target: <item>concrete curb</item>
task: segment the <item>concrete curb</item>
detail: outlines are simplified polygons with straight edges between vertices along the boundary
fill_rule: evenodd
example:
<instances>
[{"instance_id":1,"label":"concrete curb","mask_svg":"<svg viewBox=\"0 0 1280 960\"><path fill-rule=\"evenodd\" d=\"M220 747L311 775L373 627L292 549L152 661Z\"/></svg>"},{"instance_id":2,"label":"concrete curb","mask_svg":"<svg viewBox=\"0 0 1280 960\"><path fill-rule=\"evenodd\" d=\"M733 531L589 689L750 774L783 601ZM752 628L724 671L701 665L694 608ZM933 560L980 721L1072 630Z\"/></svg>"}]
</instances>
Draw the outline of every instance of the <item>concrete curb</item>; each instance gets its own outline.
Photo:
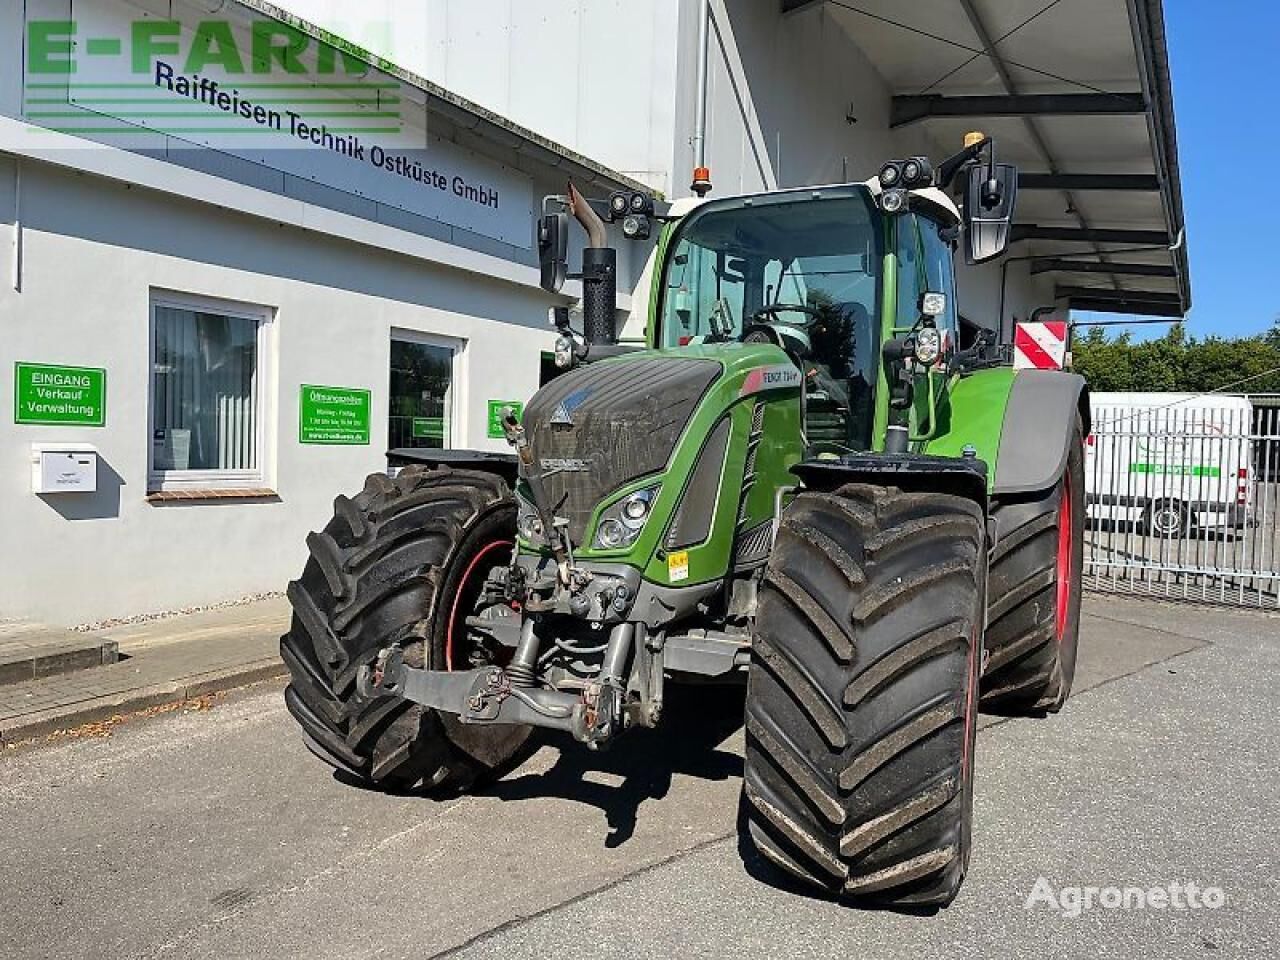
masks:
<instances>
[{"instance_id":1,"label":"concrete curb","mask_svg":"<svg viewBox=\"0 0 1280 960\"><path fill-rule=\"evenodd\" d=\"M8 744L29 740L122 714L173 703L180 703L202 696L286 676L289 670L278 657L177 679L170 682L142 687L120 693L59 706L12 719L0 732L0 743Z\"/></svg>"},{"instance_id":2,"label":"concrete curb","mask_svg":"<svg viewBox=\"0 0 1280 960\"><path fill-rule=\"evenodd\" d=\"M0 686L44 679L90 668L117 663L119 656L118 645L115 640L99 636L78 637L69 633L55 641L29 645L0 651Z\"/></svg>"}]
</instances>

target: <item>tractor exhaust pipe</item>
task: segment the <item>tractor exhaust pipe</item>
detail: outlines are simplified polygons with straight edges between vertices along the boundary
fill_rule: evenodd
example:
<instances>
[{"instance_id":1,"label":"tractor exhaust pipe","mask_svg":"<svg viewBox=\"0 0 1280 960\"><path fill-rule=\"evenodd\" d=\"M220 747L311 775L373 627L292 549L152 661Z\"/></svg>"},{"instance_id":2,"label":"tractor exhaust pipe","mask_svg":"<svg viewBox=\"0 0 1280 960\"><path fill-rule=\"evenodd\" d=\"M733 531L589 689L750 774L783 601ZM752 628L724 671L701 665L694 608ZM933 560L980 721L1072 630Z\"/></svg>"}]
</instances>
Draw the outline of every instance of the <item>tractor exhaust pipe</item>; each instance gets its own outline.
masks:
<instances>
[{"instance_id":1,"label":"tractor exhaust pipe","mask_svg":"<svg viewBox=\"0 0 1280 960\"><path fill-rule=\"evenodd\" d=\"M569 210L588 233L588 245L583 252L582 286L583 290L584 338L589 345L616 345L617 251L608 246L604 222L581 195L574 185L569 183Z\"/></svg>"}]
</instances>

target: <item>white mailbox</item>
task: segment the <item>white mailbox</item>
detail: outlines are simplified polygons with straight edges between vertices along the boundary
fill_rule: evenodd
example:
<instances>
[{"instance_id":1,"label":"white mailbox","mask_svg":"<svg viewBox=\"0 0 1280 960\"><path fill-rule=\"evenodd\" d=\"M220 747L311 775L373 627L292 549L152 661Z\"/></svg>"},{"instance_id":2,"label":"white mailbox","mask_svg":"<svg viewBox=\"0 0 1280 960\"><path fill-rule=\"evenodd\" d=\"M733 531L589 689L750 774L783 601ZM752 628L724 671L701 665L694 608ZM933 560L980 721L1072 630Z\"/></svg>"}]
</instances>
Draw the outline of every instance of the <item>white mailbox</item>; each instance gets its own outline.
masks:
<instances>
[{"instance_id":1,"label":"white mailbox","mask_svg":"<svg viewBox=\"0 0 1280 960\"><path fill-rule=\"evenodd\" d=\"M39 494L74 493L94 493L97 488L98 453L93 446L86 444L65 443L61 444L32 444L32 492Z\"/></svg>"}]
</instances>

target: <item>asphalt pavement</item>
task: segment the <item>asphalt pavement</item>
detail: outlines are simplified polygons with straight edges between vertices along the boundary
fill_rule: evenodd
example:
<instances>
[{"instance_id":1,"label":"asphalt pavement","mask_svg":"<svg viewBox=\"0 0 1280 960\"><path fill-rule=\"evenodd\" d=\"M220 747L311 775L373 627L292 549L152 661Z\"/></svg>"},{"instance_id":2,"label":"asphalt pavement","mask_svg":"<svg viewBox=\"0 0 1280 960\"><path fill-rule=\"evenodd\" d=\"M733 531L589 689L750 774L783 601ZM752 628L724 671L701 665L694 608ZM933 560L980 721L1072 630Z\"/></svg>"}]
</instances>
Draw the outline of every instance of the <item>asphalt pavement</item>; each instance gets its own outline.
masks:
<instances>
[{"instance_id":1,"label":"asphalt pavement","mask_svg":"<svg viewBox=\"0 0 1280 960\"><path fill-rule=\"evenodd\" d=\"M310 958L544 957L984 957L1266 957L1280 955L1280 811L1275 687L1280 683L1280 619L1255 613L1148 602L1089 599L1086 604L1077 692L1060 716L1043 720L986 719L979 739L974 854L967 882L954 906L933 917L863 912L781 890L742 868L733 831L741 773L740 693L710 688L683 689L665 730L638 733L606 754L592 754L552 738L520 769L481 795L447 800L378 794L345 782L305 752L274 683L232 695L213 709L178 712L117 727L111 737L20 748L0 757L0 940L5 958L305 957ZM1174 909L1147 892L1189 882L1221 891L1221 906ZM1133 888L1129 910L1108 904L1118 888Z\"/></svg>"}]
</instances>

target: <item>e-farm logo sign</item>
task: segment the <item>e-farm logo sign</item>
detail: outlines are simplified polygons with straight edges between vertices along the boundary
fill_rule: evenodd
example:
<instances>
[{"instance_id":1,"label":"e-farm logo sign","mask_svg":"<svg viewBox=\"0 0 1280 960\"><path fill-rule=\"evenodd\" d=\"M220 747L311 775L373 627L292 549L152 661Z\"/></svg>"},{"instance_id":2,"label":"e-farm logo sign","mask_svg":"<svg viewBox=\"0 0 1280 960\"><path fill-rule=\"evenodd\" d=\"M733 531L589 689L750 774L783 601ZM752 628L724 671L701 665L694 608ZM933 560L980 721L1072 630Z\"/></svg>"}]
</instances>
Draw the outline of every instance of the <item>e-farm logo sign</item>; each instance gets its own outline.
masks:
<instances>
[{"instance_id":1,"label":"e-farm logo sign","mask_svg":"<svg viewBox=\"0 0 1280 960\"><path fill-rule=\"evenodd\" d=\"M230 4L209 6L222 12L207 16L175 3L169 17L159 17L126 0L79 0L71 7L77 18L66 20L66 0L26 0L25 117L38 127L165 158L187 149L218 151L211 165L233 179L249 176L256 187L261 171L228 162L230 156L286 176L271 180L304 199L332 196L313 189L313 184L457 227L527 250L532 245L533 185L529 175L428 133L426 106L412 84L400 81L392 65L330 33L319 33ZM365 34L375 32L375 21L363 24Z\"/></svg>"},{"instance_id":2,"label":"e-farm logo sign","mask_svg":"<svg viewBox=\"0 0 1280 960\"><path fill-rule=\"evenodd\" d=\"M276 134L390 168L386 152L360 138L403 132L401 83L368 78L372 55L333 37L332 42L316 39L290 24L269 20L234 25L229 20L207 19L188 26L175 20L117 17L92 20L30 20L27 25L27 116L44 126L67 132L130 132L131 125L162 133L245 136L251 133ZM84 110L67 110L69 105L132 122L126 126L87 124Z\"/></svg>"}]
</instances>

